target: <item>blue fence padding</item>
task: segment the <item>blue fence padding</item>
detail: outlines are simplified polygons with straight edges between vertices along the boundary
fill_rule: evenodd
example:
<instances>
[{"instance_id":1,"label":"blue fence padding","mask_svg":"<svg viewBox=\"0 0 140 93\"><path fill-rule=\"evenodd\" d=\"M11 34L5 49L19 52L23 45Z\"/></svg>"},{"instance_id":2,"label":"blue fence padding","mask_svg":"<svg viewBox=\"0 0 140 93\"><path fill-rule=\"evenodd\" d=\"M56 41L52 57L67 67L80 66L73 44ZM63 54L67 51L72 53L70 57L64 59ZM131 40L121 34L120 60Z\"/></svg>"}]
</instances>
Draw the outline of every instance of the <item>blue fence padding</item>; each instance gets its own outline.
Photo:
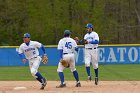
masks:
<instances>
[{"instance_id":1,"label":"blue fence padding","mask_svg":"<svg viewBox=\"0 0 140 93\"><path fill-rule=\"evenodd\" d=\"M97 49L99 49L99 64L139 64L140 62L140 47L138 46L101 46ZM23 64L23 63L20 58L17 52L17 48L16 47L14 48L0 48L0 66L24 66L28 65L28 62L25 63L27 64ZM51 47L53 48L46 48L46 52L48 56L49 60L48 64L46 65L54 65L52 66L58 65L59 59L60 61L59 57L59 53L56 47ZM84 49L85 48L81 47L80 46L78 54L76 56L76 64L84 64ZM42 54L43 54L42 50L39 50L41 55ZM41 65L45 65L43 64L41 63Z\"/></svg>"},{"instance_id":2,"label":"blue fence padding","mask_svg":"<svg viewBox=\"0 0 140 93\"><path fill-rule=\"evenodd\" d=\"M99 53L100 57L99 55L99 61L100 63L109 64L135 64L140 63L140 47L138 46L112 46L108 47L100 47Z\"/></svg>"}]
</instances>

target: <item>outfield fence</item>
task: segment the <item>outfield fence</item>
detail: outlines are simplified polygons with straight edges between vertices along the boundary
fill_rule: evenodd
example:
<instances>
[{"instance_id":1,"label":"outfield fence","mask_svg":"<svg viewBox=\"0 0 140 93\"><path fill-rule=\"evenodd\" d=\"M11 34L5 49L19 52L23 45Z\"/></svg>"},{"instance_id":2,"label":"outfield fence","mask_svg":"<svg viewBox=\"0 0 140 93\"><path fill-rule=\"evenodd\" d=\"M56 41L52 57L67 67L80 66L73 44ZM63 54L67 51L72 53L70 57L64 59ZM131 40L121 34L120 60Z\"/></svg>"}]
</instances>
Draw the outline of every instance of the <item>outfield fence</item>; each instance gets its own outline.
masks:
<instances>
[{"instance_id":1,"label":"outfield fence","mask_svg":"<svg viewBox=\"0 0 140 93\"><path fill-rule=\"evenodd\" d=\"M99 64L140 64L140 44L117 44L115 45L100 45L98 49L99 57ZM0 46L0 66L26 66L28 65L28 61L26 64L23 64L18 54L18 47L20 46ZM59 58L59 53L56 45L45 46L47 55L48 55L49 61L47 65L51 65L53 66L57 65L60 59ZM79 51L76 55L75 57L76 63L77 64L79 65L84 64L84 46L79 46ZM41 50L39 49L41 55L43 54ZM45 65L43 64L41 63L41 65Z\"/></svg>"}]
</instances>

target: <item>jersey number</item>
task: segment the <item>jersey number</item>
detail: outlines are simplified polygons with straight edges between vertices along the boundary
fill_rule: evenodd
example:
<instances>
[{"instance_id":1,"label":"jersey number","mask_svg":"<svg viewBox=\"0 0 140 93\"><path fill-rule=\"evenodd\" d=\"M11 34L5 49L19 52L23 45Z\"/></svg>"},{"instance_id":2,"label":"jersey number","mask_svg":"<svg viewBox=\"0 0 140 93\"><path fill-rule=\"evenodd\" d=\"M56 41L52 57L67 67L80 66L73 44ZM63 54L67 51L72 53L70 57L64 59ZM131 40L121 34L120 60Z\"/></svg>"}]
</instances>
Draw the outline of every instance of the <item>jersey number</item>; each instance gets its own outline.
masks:
<instances>
[{"instance_id":1,"label":"jersey number","mask_svg":"<svg viewBox=\"0 0 140 93\"><path fill-rule=\"evenodd\" d=\"M33 51L33 55L36 54L36 51Z\"/></svg>"},{"instance_id":2,"label":"jersey number","mask_svg":"<svg viewBox=\"0 0 140 93\"><path fill-rule=\"evenodd\" d=\"M67 46L67 49L71 49L72 47L71 42L66 42L65 45L66 48Z\"/></svg>"}]
</instances>

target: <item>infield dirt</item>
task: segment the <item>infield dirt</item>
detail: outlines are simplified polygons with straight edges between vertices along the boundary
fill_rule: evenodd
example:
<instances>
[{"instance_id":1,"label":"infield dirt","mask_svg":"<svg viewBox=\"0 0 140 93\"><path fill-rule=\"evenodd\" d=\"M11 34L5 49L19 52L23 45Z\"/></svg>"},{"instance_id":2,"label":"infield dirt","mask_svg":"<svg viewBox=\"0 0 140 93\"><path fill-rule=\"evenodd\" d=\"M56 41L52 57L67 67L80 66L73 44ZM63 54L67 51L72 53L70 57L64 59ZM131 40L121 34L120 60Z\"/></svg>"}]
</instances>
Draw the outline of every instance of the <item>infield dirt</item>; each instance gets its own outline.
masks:
<instances>
[{"instance_id":1,"label":"infield dirt","mask_svg":"<svg viewBox=\"0 0 140 93\"><path fill-rule=\"evenodd\" d=\"M57 85L59 85L59 81L49 81L48 80L47 85L44 90L40 90L39 87L40 89L40 84L36 81L0 81L0 93L140 93L140 81L99 81L99 85L95 85L94 82L95 81L87 81L89 82L85 81L81 81L81 83L82 87L75 87L75 81L66 81L67 87L63 88L56 88ZM20 90L14 90L15 87L25 87L28 89Z\"/></svg>"}]
</instances>

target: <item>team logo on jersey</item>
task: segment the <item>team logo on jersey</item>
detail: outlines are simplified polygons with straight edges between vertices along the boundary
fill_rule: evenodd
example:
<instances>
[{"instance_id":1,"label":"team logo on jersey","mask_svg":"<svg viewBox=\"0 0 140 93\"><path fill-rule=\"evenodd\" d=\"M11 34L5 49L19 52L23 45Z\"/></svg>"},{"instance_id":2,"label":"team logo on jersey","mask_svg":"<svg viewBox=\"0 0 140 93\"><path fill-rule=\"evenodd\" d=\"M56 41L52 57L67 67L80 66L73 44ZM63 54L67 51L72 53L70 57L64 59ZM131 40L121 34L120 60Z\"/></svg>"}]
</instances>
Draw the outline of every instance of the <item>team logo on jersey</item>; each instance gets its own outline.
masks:
<instances>
[{"instance_id":1,"label":"team logo on jersey","mask_svg":"<svg viewBox=\"0 0 140 93\"><path fill-rule=\"evenodd\" d=\"M86 40L91 40L89 39L93 40L93 37L87 37Z\"/></svg>"},{"instance_id":2,"label":"team logo on jersey","mask_svg":"<svg viewBox=\"0 0 140 93\"><path fill-rule=\"evenodd\" d=\"M31 51L36 49L34 48L29 48L24 51L26 52Z\"/></svg>"}]
</instances>

